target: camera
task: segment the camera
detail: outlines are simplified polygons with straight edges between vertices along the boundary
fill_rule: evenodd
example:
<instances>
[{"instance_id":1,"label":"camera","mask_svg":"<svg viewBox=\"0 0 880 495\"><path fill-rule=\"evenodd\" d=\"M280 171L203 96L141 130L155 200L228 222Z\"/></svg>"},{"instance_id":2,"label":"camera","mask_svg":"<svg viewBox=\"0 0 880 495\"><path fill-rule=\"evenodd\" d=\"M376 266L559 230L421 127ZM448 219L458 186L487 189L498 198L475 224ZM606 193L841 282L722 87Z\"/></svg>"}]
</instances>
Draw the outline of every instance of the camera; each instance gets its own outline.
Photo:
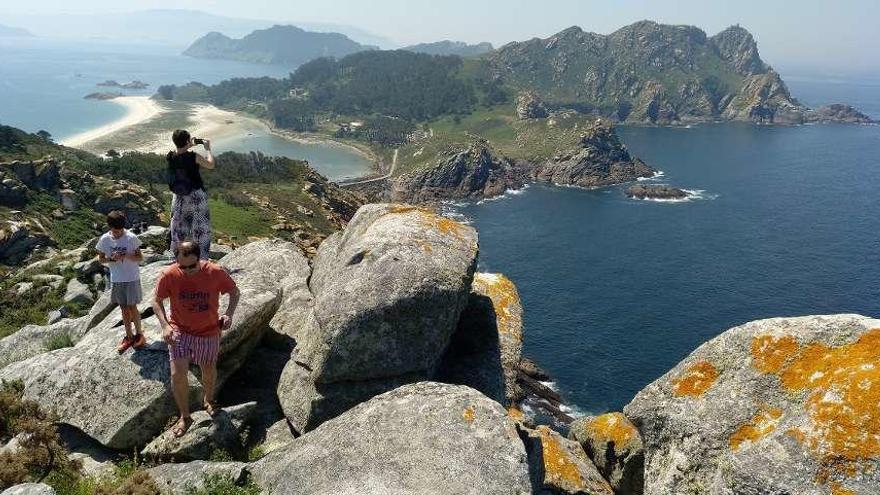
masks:
<instances>
[{"instance_id":1,"label":"camera","mask_svg":"<svg viewBox=\"0 0 880 495\"><path fill-rule=\"evenodd\" d=\"M203 145L204 143L204 139L200 138L194 138L193 143L194 141L194 145Z\"/></svg>"}]
</instances>

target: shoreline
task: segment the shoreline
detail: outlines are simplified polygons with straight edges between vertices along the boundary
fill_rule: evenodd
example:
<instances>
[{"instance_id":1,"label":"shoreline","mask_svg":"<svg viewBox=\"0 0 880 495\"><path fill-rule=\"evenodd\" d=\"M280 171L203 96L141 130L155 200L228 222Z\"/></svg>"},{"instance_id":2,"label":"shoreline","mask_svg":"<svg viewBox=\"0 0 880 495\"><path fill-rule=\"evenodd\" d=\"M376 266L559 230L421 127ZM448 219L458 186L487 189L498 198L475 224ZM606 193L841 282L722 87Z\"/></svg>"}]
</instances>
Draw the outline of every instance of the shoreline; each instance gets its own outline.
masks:
<instances>
[{"instance_id":1,"label":"shoreline","mask_svg":"<svg viewBox=\"0 0 880 495\"><path fill-rule=\"evenodd\" d=\"M71 147L81 147L91 142L108 136L125 129L137 125L153 118L165 112L164 108L147 96L124 96L106 100L125 107L126 112L121 118L104 125L71 136L60 141L60 145Z\"/></svg>"},{"instance_id":2,"label":"shoreline","mask_svg":"<svg viewBox=\"0 0 880 495\"><path fill-rule=\"evenodd\" d=\"M246 135L252 130L257 129L285 140L306 145L315 145L330 146L345 149L363 158L370 163L371 171L357 179L367 178L383 173L384 160L367 146L343 141L324 135L313 133L304 133L278 128L266 120L241 112L229 110L207 104L194 104L188 111L189 131L193 137L207 137L214 142ZM153 136L144 144L134 147L132 151L157 153L162 154L168 150L167 130Z\"/></svg>"}]
</instances>

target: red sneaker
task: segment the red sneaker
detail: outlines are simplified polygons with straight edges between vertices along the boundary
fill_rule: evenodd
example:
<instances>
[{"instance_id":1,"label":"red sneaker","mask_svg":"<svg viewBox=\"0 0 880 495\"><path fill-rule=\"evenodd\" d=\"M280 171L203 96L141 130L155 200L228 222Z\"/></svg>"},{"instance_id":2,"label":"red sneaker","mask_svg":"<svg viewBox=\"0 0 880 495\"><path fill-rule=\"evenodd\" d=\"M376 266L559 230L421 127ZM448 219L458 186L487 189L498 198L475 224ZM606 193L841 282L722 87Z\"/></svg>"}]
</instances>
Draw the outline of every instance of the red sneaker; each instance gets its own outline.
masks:
<instances>
[{"instance_id":1,"label":"red sneaker","mask_svg":"<svg viewBox=\"0 0 880 495\"><path fill-rule=\"evenodd\" d=\"M126 335L117 347L117 351L120 355L131 347L133 343L133 339Z\"/></svg>"},{"instance_id":2,"label":"red sneaker","mask_svg":"<svg viewBox=\"0 0 880 495\"><path fill-rule=\"evenodd\" d=\"M141 333L137 333L131 345L135 350L143 348L146 344L146 340L144 335Z\"/></svg>"}]
</instances>

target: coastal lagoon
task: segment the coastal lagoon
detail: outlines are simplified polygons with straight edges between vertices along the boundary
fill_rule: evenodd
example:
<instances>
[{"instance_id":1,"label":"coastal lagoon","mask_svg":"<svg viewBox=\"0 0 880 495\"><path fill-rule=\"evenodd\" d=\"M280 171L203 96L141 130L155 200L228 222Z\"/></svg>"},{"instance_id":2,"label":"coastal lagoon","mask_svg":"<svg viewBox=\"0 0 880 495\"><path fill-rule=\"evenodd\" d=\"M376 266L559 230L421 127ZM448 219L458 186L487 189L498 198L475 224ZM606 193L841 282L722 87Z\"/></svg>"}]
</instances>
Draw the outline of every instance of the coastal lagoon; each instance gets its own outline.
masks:
<instances>
[{"instance_id":1,"label":"coastal lagoon","mask_svg":"<svg viewBox=\"0 0 880 495\"><path fill-rule=\"evenodd\" d=\"M0 123L33 132L45 129L58 141L110 123L123 117L125 109L112 101L86 100L83 96L96 92L121 92L127 95L152 95L162 84L184 84L190 81L212 84L234 77L285 77L295 68L276 65L252 64L232 61L196 59L179 55L180 48L161 45L121 44L98 40L72 43L59 40L0 38ZM372 171L370 162L362 155L346 148L333 145L300 143L271 134L263 126L255 126L240 136L226 138L215 142L214 152L255 150L268 154L308 160L320 172L335 180L365 175ZM143 90L127 90L96 86L105 80L115 80L122 83L138 79L151 85Z\"/></svg>"},{"instance_id":2,"label":"coastal lagoon","mask_svg":"<svg viewBox=\"0 0 880 495\"><path fill-rule=\"evenodd\" d=\"M564 396L581 412L619 410L638 392L703 343L732 326L767 317L851 312L877 317L880 310L880 127L851 125L772 127L743 124L723 124L676 128L618 127L621 137L632 153L665 173L655 181L695 191L699 195L685 202L655 202L625 198L622 187L587 190L536 185L499 199L456 208L480 231L480 270L504 272L518 285L525 311L525 353L550 372ZM880 93L852 93L880 109Z\"/></svg>"}]
</instances>

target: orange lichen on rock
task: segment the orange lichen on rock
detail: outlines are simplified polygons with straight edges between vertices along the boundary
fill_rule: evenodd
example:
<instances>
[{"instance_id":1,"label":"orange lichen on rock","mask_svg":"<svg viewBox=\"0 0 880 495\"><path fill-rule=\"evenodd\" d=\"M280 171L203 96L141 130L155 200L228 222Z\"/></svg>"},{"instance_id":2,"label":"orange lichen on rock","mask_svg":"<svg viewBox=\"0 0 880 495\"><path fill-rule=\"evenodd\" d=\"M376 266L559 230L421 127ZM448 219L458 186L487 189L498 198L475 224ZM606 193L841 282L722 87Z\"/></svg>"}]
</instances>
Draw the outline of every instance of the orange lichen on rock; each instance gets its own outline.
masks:
<instances>
[{"instance_id":1,"label":"orange lichen on rock","mask_svg":"<svg viewBox=\"0 0 880 495\"><path fill-rule=\"evenodd\" d=\"M718 377L719 373L715 366L707 361L698 361L690 366L687 371L675 380L673 384L673 393L677 396L688 396L697 397L701 396L714 384Z\"/></svg>"},{"instance_id":2,"label":"orange lichen on rock","mask_svg":"<svg viewBox=\"0 0 880 495\"><path fill-rule=\"evenodd\" d=\"M464 409L464 410L462 414L463 419L468 423L472 423L474 421L475 417L475 411L473 406L469 406Z\"/></svg>"},{"instance_id":3,"label":"orange lichen on rock","mask_svg":"<svg viewBox=\"0 0 880 495\"><path fill-rule=\"evenodd\" d=\"M421 207L403 204L394 204L389 207L388 212L390 214L398 214L411 212L416 211L423 212L427 212L429 211Z\"/></svg>"},{"instance_id":4,"label":"orange lichen on rock","mask_svg":"<svg viewBox=\"0 0 880 495\"><path fill-rule=\"evenodd\" d=\"M511 419L515 421L520 422L525 420L525 416L523 412L518 408L513 406L509 406L507 410L508 415Z\"/></svg>"},{"instance_id":5,"label":"orange lichen on rock","mask_svg":"<svg viewBox=\"0 0 880 495\"><path fill-rule=\"evenodd\" d=\"M729 443L732 450L739 450L743 444L756 442L765 437L774 431L778 425L783 415L783 411L778 408L770 408L766 406L762 406L753 418L751 422L740 426L729 438Z\"/></svg>"},{"instance_id":6,"label":"orange lichen on rock","mask_svg":"<svg viewBox=\"0 0 880 495\"><path fill-rule=\"evenodd\" d=\"M592 419L588 424L586 428L591 437L601 442L608 443L613 442L618 449L629 444L634 439L638 437L638 432L634 425L620 412L614 412L601 415Z\"/></svg>"},{"instance_id":7,"label":"orange lichen on rock","mask_svg":"<svg viewBox=\"0 0 880 495\"><path fill-rule=\"evenodd\" d=\"M806 435L804 431L798 428L790 428L784 433L788 436L791 437L800 444L803 445L806 440Z\"/></svg>"},{"instance_id":8,"label":"orange lichen on rock","mask_svg":"<svg viewBox=\"0 0 880 495\"><path fill-rule=\"evenodd\" d=\"M831 484L831 495L857 495L856 492L843 487L840 483L835 482Z\"/></svg>"},{"instance_id":9,"label":"orange lichen on rock","mask_svg":"<svg viewBox=\"0 0 880 495\"><path fill-rule=\"evenodd\" d=\"M854 342L836 347L815 343L798 348L775 373L779 376L783 388L789 392L805 392L804 408L810 419L811 427L803 431L803 442L817 457L824 467L823 480L832 479L833 475L850 477L867 467L864 461L876 461L880 456L880 360L880 329L871 329Z\"/></svg>"},{"instance_id":10,"label":"orange lichen on rock","mask_svg":"<svg viewBox=\"0 0 880 495\"><path fill-rule=\"evenodd\" d=\"M577 465L570 457L570 453L565 450L548 426L539 426L537 430L541 439L545 477L545 484L568 488L572 491L584 490L586 483Z\"/></svg>"},{"instance_id":11,"label":"orange lichen on rock","mask_svg":"<svg viewBox=\"0 0 880 495\"><path fill-rule=\"evenodd\" d=\"M763 335L752 340L751 349L751 353L754 367L764 373L777 373L786 363L790 359L796 354L799 348L798 342L792 336L784 336L779 338L769 335Z\"/></svg>"},{"instance_id":12,"label":"orange lichen on rock","mask_svg":"<svg viewBox=\"0 0 880 495\"><path fill-rule=\"evenodd\" d=\"M502 274L477 273L474 278L473 285L474 290L489 297L492 301L496 317L497 325L499 332L514 337L517 341L522 341L522 321L521 304L518 292L514 283Z\"/></svg>"}]
</instances>

